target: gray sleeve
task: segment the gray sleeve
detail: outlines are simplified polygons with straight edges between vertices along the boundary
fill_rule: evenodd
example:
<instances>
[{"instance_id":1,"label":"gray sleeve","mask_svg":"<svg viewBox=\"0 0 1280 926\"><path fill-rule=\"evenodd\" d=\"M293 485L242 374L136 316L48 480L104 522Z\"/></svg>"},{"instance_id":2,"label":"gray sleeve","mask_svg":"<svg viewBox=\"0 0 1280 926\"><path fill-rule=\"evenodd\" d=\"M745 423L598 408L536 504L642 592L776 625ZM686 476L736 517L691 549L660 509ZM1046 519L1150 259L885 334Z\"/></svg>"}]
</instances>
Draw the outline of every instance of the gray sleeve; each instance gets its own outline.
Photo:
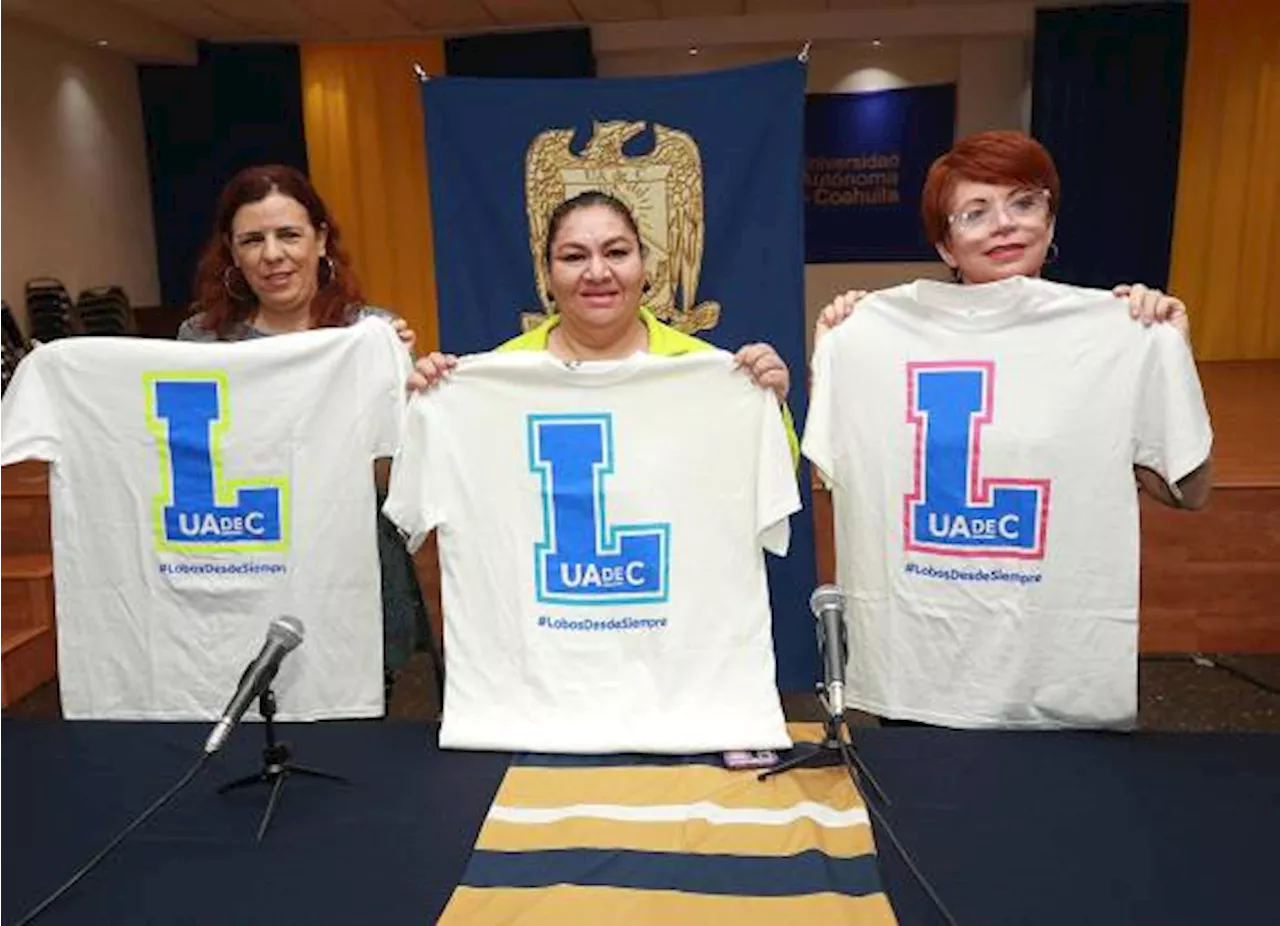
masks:
<instances>
[{"instance_id":1,"label":"gray sleeve","mask_svg":"<svg viewBox=\"0 0 1280 926\"><path fill-rule=\"evenodd\" d=\"M377 318L383 320L389 324L401 317L391 311L380 307L368 305L364 305L356 309L351 319L352 324L367 318Z\"/></svg>"},{"instance_id":2,"label":"gray sleeve","mask_svg":"<svg viewBox=\"0 0 1280 926\"><path fill-rule=\"evenodd\" d=\"M176 337L178 341L197 341L208 342L218 340L217 333L202 326L204 314L200 313L184 320L179 327Z\"/></svg>"},{"instance_id":3,"label":"gray sleeve","mask_svg":"<svg viewBox=\"0 0 1280 926\"><path fill-rule=\"evenodd\" d=\"M367 318L377 318L390 324L402 317L389 310L376 306L364 305L357 310L352 318L352 324ZM418 354L416 350L408 350L410 358L416 360Z\"/></svg>"}]
</instances>

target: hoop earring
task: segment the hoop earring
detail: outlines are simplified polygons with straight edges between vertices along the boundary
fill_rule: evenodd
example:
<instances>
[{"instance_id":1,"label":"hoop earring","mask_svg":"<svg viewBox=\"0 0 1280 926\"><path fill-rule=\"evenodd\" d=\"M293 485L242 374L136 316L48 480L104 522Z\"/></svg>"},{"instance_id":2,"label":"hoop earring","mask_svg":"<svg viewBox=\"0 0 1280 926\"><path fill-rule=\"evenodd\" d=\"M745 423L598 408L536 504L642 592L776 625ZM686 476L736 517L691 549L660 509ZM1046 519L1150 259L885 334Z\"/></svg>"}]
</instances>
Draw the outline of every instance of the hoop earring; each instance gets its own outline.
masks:
<instances>
[{"instance_id":1,"label":"hoop earring","mask_svg":"<svg viewBox=\"0 0 1280 926\"><path fill-rule=\"evenodd\" d=\"M1059 248L1056 241L1051 241L1047 249L1045 264L1052 264L1056 262L1059 256Z\"/></svg>"},{"instance_id":2,"label":"hoop earring","mask_svg":"<svg viewBox=\"0 0 1280 926\"><path fill-rule=\"evenodd\" d=\"M245 287L249 291L247 295L236 292L233 285L234 273L239 269L232 264L227 266L224 271L222 280L225 292L233 302L250 303L254 302L256 297L249 286L242 273L239 276Z\"/></svg>"},{"instance_id":3,"label":"hoop earring","mask_svg":"<svg viewBox=\"0 0 1280 926\"><path fill-rule=\"evenodd\" d=\"M324 255L323 259L328 269L328 275L324 279L318 268L318 281L320 287L325 287L336 280L337 271L336 266L332 258L328 255Z\"/></svg>"}]
</instances>

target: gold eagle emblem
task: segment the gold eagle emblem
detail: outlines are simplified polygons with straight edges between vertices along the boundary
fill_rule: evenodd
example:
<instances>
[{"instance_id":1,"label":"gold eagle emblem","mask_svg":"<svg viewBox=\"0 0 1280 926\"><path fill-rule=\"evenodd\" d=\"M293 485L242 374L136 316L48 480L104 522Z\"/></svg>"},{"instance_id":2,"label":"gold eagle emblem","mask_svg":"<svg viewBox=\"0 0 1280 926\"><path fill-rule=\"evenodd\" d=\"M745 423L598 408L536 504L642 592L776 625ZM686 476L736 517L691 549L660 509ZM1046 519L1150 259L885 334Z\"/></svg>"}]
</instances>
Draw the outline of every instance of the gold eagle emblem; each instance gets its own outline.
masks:
<instances>
[{"instance_id":1,"label":"gold eagle emblem","mask_svg":"<svg viewBox=\"0 0 1280 926\"><path fill-rule=\"evenodd\" d=\"M646 129L643 121L594 122L592 136L579 156L571 151L574 129L551 129L538 134L527 149L525 164L526 207L529 223L529 241L542 311L522 313L525 331L541 323L552 308L548 298L548 273L544 261L550 214L560 202L586 191L599 190L616 196L633 211L646 249L646 278L650 287L644 303L660 319L689 334L713 328L719 320L719 303L695 301L705 241L703 176L700 153L694 138L685 132L653 123L655 142L652 152L631 158L623 154L623 146Z\"/></svg>"}]
</instances>

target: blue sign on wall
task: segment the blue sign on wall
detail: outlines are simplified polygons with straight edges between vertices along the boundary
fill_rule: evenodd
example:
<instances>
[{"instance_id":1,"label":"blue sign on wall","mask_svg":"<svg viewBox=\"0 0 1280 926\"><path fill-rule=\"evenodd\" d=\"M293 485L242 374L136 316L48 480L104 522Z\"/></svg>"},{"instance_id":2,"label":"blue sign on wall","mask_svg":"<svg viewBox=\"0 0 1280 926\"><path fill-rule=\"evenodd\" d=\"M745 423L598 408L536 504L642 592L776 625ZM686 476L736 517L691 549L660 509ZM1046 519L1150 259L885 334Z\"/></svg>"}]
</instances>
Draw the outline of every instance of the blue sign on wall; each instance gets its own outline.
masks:
<instances>
[{"instance_id":1,"label":"blue sign on wall","mask_svg":"<svg viewBox=\"0 0 1280 926\"><path fill-rule=\"evenodd\" d=\"M811 94L806 97L805 128L805 238L807 263L938 260L936 253L924 236L920 215L920 193L930 164L953 144L955 116L955 84L946 84L861 93Z\"/></svg>"}]
</instances>

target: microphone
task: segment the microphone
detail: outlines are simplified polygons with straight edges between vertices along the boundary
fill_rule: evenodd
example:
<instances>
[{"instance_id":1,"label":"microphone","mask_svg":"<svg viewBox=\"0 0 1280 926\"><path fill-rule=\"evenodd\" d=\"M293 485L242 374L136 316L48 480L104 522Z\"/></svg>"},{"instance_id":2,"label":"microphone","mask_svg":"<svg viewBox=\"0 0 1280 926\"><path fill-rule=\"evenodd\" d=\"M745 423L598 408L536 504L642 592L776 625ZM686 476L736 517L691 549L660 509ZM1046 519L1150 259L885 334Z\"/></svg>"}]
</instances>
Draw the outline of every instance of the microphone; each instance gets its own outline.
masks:
<instances>
[{"instance_id":1,"label":"microphone","mask_svg":"<svg viewBox=\"0 0 1280 926\"><path fill-rule=\"evenodd\" d=\"M843 716L844 701L845 666L847 658L847 639L844 615L846 595L838 585L826 584L815 589L810 598L810 608L818 623L819 646L824 662L824 684L830 717Z\"/></svg>"},{"instance_id":2,"label":"microphone","mask_svg":"<svg viewBox=\"0 0 1280 926\"><path fill-rule=\"evenodd\" d=\"M223 746L233 728L255 698L259 696L267 689L274 678L284 657L303 642L304 627L301 621L291 616L282 616L271 623L268 628L265 642L260 652L246 668L242 675L236 691L207 740L204 749L206 755L212 755Z\"/></svg>"}]
</instances>

